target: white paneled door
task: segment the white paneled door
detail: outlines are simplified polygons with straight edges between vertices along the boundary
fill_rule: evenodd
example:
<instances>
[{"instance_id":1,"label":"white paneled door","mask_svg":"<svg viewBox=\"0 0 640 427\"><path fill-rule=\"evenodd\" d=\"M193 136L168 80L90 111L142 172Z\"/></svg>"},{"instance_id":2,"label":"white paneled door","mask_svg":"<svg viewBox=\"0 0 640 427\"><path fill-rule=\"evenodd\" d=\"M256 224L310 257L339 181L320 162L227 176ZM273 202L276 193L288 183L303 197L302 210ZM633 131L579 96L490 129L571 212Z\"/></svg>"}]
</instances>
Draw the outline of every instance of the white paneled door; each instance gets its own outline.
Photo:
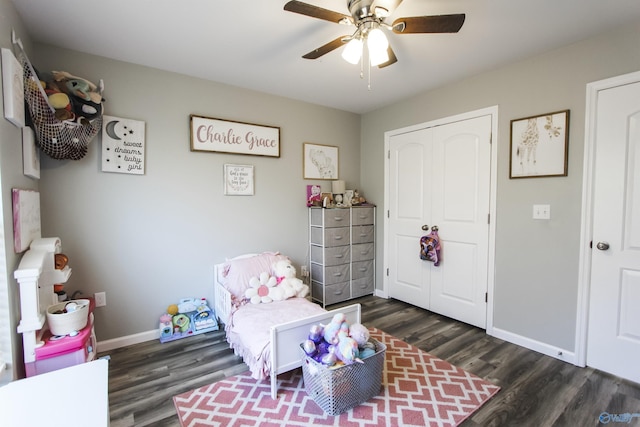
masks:
<instances>
[{"instance_id":1,"label":"white paneled door","mask_svg":"<svg viewBox=\"0 0 640 427\"><path fill-rule=\"evenodd\" d=\"M624 84L598 92L597 105L593 191L593 218L590 303L587 348L587 365L640 383L640 123L640 82L630 84Z\"/></svg>"},{"instance_id":2,"label":"white paneled door","mask_svg":"<svg viewBox=\"0 0 640 427\"><path fill-rule=\"evenodd\" d=\"M491 147L491 114L455 122L391 135L388 140L388 193L387 250L389 296L482 328L486 327L486 297L488 277ZM436 225L442 244L442 260L438 266L419 258L419 239Z\"/></svg>"}]
</instances>

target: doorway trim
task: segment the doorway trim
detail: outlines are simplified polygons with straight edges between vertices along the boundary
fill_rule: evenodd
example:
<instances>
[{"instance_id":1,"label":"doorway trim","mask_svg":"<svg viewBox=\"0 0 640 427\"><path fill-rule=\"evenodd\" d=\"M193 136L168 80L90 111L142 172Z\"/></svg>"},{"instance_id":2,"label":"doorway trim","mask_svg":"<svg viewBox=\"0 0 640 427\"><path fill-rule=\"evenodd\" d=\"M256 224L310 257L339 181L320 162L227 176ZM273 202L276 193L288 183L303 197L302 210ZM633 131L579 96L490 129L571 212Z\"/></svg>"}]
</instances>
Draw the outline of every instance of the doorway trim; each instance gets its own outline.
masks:
<instances>
[{"instance_id":1,"label":"doorway trim","mask_svg":"<svg viewBox=\"0 0 640 427\"><path fill-rule=\"evenodd\" d=\"M593 236L593 215L594 203L593 199L594 183L596 128L598 94L600 91L632 83L640 82L640 71L589 83L586 87L585 132L585 139L583 173L583 186L580 245L578 282L578 306L576 323L575 354L575 365L582 367L586 366L590 291L591 285L591 270L592 252L590 246Z\"/></svg>"},{"instance_id":2,"label":"doorway trim","mask_svg":"<svg viewBox=\"0 0 640 427\"><path fill-rule=\"evenodd\" d=\"M495 279L495 241L497 217L496 212L497 178L498 124L498 105L493 106L430 121L385 132L384 139L385 160L384 165L384 195L383 212L384 220L383 226L384 230L383 247L383 288L376 291L376 295L385 298L389 298L389 277L386 272L389 264L388 254L389 236L389 195L390 191L389 186L390 160L388 155L390 148L390 140L392 136L415 131L467 120L487 115L491 116L491 129L490 178L489 225L488 247L487 288L488 293L486 319L486 332L491 335L493 331L493 311Z\"/></svg>"}]
</instances>

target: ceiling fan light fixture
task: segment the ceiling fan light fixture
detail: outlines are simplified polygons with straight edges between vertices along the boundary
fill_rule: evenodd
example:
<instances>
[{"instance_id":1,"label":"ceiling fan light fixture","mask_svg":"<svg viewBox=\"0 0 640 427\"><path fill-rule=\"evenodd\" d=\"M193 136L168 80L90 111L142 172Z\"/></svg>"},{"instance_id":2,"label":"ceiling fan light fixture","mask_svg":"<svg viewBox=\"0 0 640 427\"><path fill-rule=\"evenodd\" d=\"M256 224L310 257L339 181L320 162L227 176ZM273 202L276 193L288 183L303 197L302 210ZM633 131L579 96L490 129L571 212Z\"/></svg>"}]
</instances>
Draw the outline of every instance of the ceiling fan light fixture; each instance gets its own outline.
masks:
<instances>
[{"instance_id":1,"label":"ceiling fan light fixture","mask_svg":"<svg viewBox=\"0 0 640 427\"><path fill-rule=\"evenodd\" d=\"M344 49L342 53L342 57L348 62L355 65L360 61L362 54L362 48L363 44L361 38L352 38L347 44Z\"/></svg>"},{"instance_id":2,"label":"ceiling fan light fixture","mask_svg":"<svg viewBox=\"0 0 640 427\"><path fill-rule=\"evenodd\" d=\"M386 62L389 60L388 49L389 45L388 41L383 31L379 28L374 28L367 33L367 44L371 66L376 66Z\"/></svg>"}]
</instances>

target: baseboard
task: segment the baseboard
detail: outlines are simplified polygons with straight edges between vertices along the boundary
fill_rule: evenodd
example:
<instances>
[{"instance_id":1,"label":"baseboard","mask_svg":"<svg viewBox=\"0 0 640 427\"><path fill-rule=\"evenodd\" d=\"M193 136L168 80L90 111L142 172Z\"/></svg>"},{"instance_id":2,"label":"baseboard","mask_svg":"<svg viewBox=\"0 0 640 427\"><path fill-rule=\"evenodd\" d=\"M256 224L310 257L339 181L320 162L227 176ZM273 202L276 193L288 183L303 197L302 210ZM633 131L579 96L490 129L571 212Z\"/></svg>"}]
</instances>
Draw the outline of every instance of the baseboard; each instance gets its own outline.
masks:
<instances>
[{"instance_id":1,"label":"baseboard","mask_svg":"<svg viewBox=\"0 0 640 427\"><path fill-rule=\"evenodd\" d=\"M97 345L98 352L101 353L122 347L140 343L153 340L160 338L160 332L159 328L154 330L148 331L126 336L108 340L98 342Z\"/></svg>"},{"instance_id":2,"label":"baseboard","mask_svg":"<svg viewBox=\"0 0 640 427\"><path fill-rule=\"evenodd\" d=\"M499 328L493 327L491 332L487 331L488 334L495 337L520 346L557 359L579 366L577 363L575 352L560 348L525 337Z\"/></svg>"},{"instance_id":3,"label":"baseboard","mask_svg":"<svg viewBox=\"0 0 640 427\"><path fill-rule=\"evenodd\" d=\"M383 290L377 289L375 289L374 295L378 297L384 298L387 299L388 297L387 292Z\"/></svg>"}]
</instances>

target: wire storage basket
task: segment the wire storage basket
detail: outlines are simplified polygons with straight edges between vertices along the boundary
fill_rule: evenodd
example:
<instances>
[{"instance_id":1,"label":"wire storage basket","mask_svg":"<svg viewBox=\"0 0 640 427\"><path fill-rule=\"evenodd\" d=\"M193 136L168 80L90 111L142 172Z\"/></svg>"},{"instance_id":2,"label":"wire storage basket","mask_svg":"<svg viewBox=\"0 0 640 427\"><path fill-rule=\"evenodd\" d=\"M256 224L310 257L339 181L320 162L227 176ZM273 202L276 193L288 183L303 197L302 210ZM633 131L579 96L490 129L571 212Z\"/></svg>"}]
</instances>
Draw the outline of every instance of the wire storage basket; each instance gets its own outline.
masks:
<instances>
[{"instance_id":1,"label":"wire storage basket","mask_svg":"<svg viewBox=\"0 0 640 427\"><path fill-rule=\"evenodd\" d=\"M376 350L373 355L364 359L362 363L355 363L334 368L330 368L316 361L301 350L303 356L302 367L304 384L306 392L327 415L338 415L373 398L379 394L381 390L386 348L384 344L370 337L370 339L375 345Z\"/></svg>"},{"instance_id":2,"label":"wire storage basket","mask_svg":"<svg viewBox=\"0 0 640 427\"><path fill-rule=\"evenodd\" d=\"M19 45L18 59L23 67L24 79L24 94L35 132L37 144L43 152L52 158L62 160L67 159L80 160L87 154L88 146L91 141L102 128L102 114L90 121L86 120L59 120L55 115L55 110L49 105L48 98L41 84L38 76L23 49Z\"/></svg>"}]
</instances>

